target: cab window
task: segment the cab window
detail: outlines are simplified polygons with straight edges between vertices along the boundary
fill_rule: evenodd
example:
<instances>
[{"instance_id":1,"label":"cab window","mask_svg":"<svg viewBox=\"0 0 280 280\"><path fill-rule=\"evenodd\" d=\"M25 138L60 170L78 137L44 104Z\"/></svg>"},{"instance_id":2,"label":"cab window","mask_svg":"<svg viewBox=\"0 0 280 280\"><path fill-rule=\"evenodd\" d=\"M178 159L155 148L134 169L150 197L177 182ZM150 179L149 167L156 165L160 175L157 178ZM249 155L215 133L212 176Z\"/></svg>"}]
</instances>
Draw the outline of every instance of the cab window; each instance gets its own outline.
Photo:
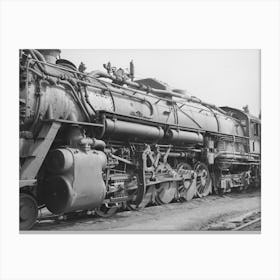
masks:
<instances>
[{"instance_id":1,"label":"cab window","mask_svg":"<svg viewBox=\"0 0 280 280\"><path fill-rule=\"evenodd\" d=\"M257 123L251 123L252 132L253 136L260 136L260 125Z\"/></svg>"}]
</instances>

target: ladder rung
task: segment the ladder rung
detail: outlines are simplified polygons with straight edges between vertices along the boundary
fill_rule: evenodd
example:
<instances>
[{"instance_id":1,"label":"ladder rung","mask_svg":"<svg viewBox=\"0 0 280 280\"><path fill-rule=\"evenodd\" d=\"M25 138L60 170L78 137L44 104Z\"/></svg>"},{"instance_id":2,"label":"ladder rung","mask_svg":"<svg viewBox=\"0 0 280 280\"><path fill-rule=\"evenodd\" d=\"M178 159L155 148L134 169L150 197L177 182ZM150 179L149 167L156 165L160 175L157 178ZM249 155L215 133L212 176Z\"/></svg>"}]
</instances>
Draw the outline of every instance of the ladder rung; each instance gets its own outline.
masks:
<instances>
[{"instance_id":1,"label":"ladder rung","mask_svg":"<svg viewBox=\"0 0 280 280\"><path fill-rule=\"evenodd\" d=\"M35 158L37 156L33 155L26 155L24 156L20 157L22 158Z\"/></svg>"}]
</instances>

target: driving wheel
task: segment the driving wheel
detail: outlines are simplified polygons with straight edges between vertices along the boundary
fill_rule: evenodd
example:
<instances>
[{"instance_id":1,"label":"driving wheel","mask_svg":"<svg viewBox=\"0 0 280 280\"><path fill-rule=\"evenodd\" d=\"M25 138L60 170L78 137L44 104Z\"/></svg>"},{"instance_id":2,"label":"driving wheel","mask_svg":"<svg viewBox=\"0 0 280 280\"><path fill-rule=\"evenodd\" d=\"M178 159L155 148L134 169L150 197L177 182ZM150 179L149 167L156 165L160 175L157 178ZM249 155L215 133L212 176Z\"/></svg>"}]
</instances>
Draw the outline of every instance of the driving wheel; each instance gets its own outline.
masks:
<instances>
[{"instance_id":1,"label":"driving wheel","mask_svg":"<svg viewBox=\"0 0 280 280\"><path fill-rule=\"evenodd\" d=\"M203 197L208 195L211 191L211 185L212 187L210 173L206 165L207 164L205 164L201 162L197 162L194 167L194 171L195 171L197 175L197 179L196 186L197 190L196 195L199 197Z\"/></svg>"},{"instance_id":2,"label":"driving wheel","mask_svg":"<svg viewBox=\"0 0 280 280\"><path fill-rule=\"evenodd\" d=\"M197 191L196 188L196 183L195 179L186 180L188 179L184 180L182 185L179 188L179 195L181 200L186 201L190 201L195 195ZM187 163L179 163L177 167L177 171L179 175L183 175L185 171L192 170L192 167Z\"/></svg>"},{"instance_id":3,"label":"driving wheel","mask_svg":"<svg viewBox=\"0 0 280 280\"><path fill-rule=\"evenodd\" d=\"M160 184L160 188L157 191L155 199L156 201L159 205L164 204L170 203L174 198L177 190L177 182L169 181L171 182L164 182Z\"/></svg>"}]
</instances>

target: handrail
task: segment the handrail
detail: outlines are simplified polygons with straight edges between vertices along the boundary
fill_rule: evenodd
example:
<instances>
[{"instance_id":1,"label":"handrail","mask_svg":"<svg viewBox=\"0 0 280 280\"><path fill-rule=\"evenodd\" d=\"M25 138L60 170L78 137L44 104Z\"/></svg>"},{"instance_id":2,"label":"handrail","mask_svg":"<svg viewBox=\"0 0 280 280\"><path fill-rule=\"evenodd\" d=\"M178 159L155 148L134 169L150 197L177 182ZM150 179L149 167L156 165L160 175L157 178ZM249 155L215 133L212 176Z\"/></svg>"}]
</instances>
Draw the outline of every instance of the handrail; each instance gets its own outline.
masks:
<instances>
[{"instance_id":1,"label":"handrail","mask_svg":"<svg viewBox=\"0 0 280 280\"><path fill-rule=\"evenodd\" d=\"M133 87L136 87L140 89L135 89L127 88L117 84L111 83L105 82L107 81L102 81L102 82L114 87L116 87L127 90L132 90L142 95L145 95L150 92L151 93L156 94L165 93L170 95L171 96L179 98L189 102L200 104L204 106L209 106L214 109L218 111L222 114L227 115L227 113L223 110L219 108L215 105L204 102L197 98L192 96L193 97L186 97L176 93L172 91L160 90L149 87L133 82L124 81L124 83ZM99 82L98 78L86 73L80 72L79 71L53 64L35 59L36 58L29 58L38 63L39 63L47 65L51 67L59 69L67 72L76 73L81 75L95 80ZM99 75L109 79L114 80L114 77L113 77L108 74L101 71L97 71ZM158 98L170 102L170 99L162 97L155 96L155 98ZM184 103L180 101L175 101L180 104L184 104ZM141 91L141 90L141 89L146 91L147 92ZM95 85L91 85L95 87L97 86Z\"/></svg>"}]
</instances>

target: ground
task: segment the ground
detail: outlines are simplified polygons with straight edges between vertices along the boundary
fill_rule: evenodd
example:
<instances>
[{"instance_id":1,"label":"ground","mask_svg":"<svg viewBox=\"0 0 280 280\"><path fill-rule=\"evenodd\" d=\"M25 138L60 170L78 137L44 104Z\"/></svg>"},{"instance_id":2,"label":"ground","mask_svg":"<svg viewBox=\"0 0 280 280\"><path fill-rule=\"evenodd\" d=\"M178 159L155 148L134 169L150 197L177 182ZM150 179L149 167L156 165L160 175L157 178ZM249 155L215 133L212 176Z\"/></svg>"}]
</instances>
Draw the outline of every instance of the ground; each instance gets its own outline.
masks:
<instances>
[{"instance_id":1,"label":"ground","mask_svg":"<svg viewBox=\"0 0 280 280\"><path fill-rule=\"evenodd\" d=\"M42 230L47 231L51 230L58 231L88 231L127 232L154 232L158 233L163 232L184 232L188 231L231 230L235 227L260 214L261 209L260 190L255 190L245 193L233 193L221 196L213 195L203 198L196 198L189 202L179 203L173 203L165 205L149 207L136 211L126 211L120 212L109 218L100 218L93 216L88 216L77 219L62 221L52 221L48 220L42 221L34 226L33 230ZM242 230L253 231L260 231L260 222L254 225Z\"/></svg>"}]
</instances>

